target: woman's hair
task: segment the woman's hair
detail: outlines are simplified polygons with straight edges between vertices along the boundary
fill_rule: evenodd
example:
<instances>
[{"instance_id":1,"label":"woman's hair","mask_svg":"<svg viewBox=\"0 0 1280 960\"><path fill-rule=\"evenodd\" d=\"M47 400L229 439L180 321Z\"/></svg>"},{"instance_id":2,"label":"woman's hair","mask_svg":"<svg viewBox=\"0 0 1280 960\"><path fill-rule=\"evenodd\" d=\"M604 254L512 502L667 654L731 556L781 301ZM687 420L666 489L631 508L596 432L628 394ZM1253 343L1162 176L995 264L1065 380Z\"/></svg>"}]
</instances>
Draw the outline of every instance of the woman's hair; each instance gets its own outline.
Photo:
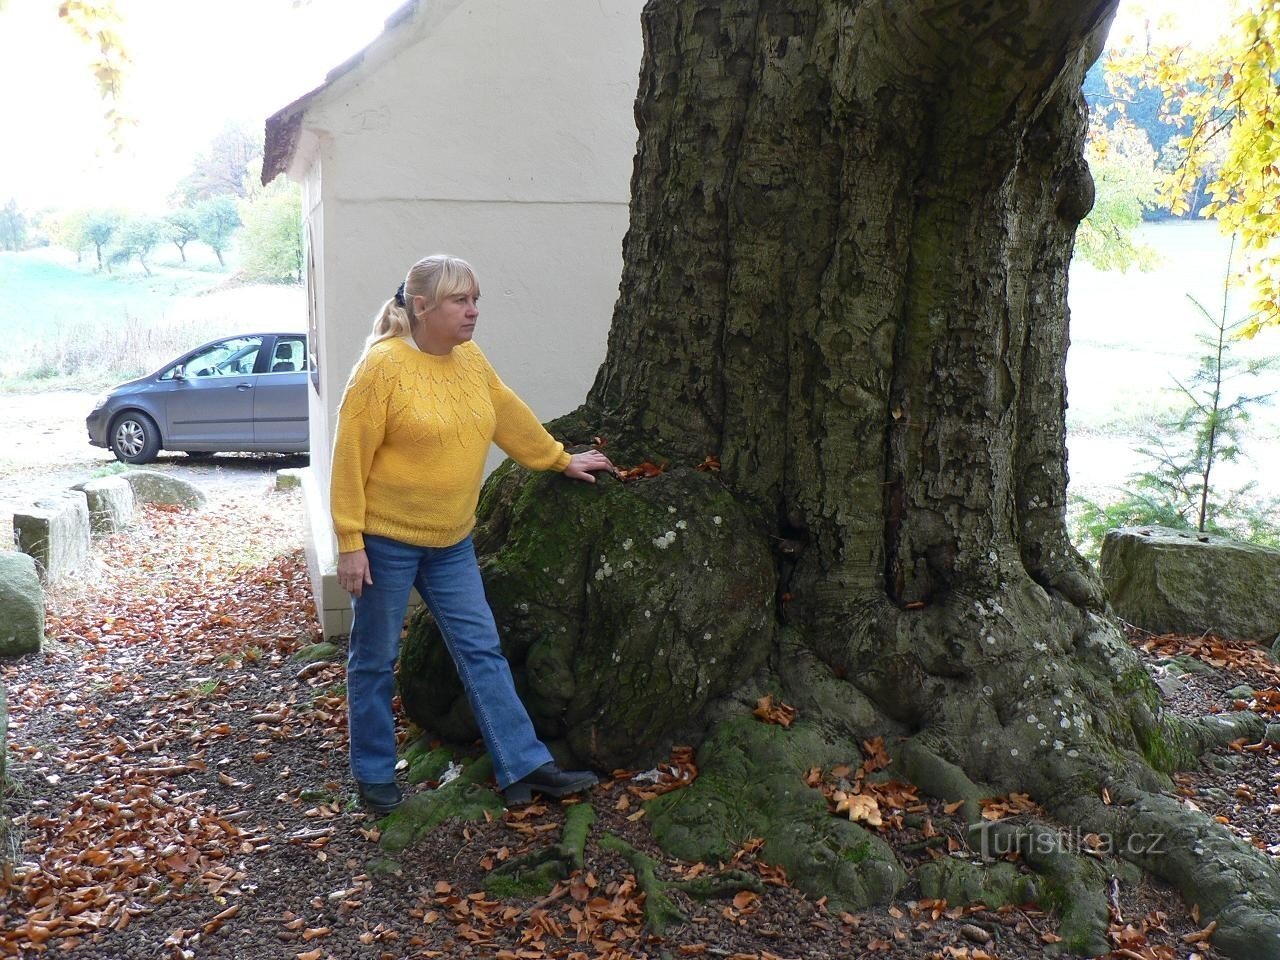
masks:
<instances>
[{"instance_id":1,"label":"woman's hair","mask_svg":"<svg viewBox=\"0 0 1280 960\"><path fill-rule=\"evenodd\" d=\"M403 337L412 333L412 303L415 296L424 297L429 310L449 297L461 292L480 290L474 269L464 260L444 254L437 254L421 259L410 268L400 291L386 302L375 318L371 332L365 343L364 353L379 342L396 337Z\"/></svg>"}]
</instances>

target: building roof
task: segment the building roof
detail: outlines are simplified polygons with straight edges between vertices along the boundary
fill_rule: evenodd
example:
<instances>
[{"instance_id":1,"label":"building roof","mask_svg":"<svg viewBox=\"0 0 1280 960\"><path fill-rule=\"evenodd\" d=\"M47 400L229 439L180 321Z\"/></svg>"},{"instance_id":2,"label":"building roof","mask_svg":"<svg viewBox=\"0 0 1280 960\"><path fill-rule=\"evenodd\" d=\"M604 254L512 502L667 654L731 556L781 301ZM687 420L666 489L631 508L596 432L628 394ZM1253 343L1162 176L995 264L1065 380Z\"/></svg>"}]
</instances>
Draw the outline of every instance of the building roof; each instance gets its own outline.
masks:
<instances>
[{"instance_id":1,"label":"building roof","mask_svg":"<svg viewBox=\"0 0 1280 960\"><path fill-rule=\"evenodd\" d=\"M339 79L361 65L369 52L382 38L412 18L422 0L407 0L385 20L382 34L363 49L327 72L324 83L277 111L266 120L263 164L261 178L263 185L270 183L278 175L287 171L296 153L301 135L303 118L309 106Z\"/></svg>"}]
</instances>

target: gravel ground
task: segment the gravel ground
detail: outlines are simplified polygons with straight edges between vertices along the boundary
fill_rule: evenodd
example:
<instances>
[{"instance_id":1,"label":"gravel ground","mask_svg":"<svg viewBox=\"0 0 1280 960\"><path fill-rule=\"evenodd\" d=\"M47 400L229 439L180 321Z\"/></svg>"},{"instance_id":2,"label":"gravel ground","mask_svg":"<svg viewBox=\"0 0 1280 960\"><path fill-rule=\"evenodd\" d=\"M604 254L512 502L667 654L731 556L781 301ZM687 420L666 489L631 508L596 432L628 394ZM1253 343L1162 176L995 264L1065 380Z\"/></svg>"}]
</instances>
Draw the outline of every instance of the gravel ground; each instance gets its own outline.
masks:
<instances>
[{"instance_id":1,"label":"gravel ground","mask_svg":"<svg viewBox=\"0 0 1280 960\"><path fill-rule=\"evenodd\" d=\"M110 451L90 445L84 422L97 393L74 391L57 391L44 393L0 394L0 423L6 424L4 445L0 449L0 537L6 543L12 542L12 515L41 498L85 480L103 470L119 467ZM157 460L145 468L165 471L196 483L215 496L264 488L277 468L306 466L310 459L305 455L253 454L223 454L195 457L180 453L162 452Z\"/></svg>"}]
</instances>

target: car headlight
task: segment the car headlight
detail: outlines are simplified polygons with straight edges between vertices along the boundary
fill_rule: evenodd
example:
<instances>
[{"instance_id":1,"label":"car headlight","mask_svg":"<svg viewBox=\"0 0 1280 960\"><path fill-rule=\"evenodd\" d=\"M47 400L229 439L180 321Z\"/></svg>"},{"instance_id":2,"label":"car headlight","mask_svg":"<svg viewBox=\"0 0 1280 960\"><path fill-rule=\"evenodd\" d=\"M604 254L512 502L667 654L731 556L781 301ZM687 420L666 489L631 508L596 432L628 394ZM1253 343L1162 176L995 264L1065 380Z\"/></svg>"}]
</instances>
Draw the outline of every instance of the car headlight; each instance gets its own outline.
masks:
<instances>
[{"instance_id":1,"label":"car headlight","mask_svg":"<svg viewBox=\"0 0 1280 960\"><path fill-rule=\"evenodd\" d=\"M104 393L95 398L91 412L96 412L104 406L110 398L110 393Z\"/></svg>"}]
</instances>

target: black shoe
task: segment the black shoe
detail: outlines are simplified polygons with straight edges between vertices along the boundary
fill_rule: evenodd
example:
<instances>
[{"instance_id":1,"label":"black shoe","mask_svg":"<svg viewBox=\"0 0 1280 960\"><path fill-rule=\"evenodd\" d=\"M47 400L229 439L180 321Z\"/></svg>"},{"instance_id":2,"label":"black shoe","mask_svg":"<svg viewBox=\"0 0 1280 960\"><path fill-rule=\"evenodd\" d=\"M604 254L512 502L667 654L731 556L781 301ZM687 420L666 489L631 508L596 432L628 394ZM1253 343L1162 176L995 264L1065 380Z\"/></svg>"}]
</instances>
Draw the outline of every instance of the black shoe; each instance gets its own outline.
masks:
<instances>
[{"instance_id":1,"label":"black shoe","mask_svg":"<svg viewBox=\"0 0 1280 960\"><path fill-rule=\"evenodd\" d=\"M403 799L402 793L397 783L367 783L359 782L357 786L361 802L373 813L380 817L388 814L395 810L401 803Z\"/></svg>"},{"instance_id":2,"label":"black shoe","mask_svg":"<svg viewBox=\"0 0 1280 960\"><path fill-rule=\"evenodd\" d=\"M563 771L553 762L548 762L505 788L504 797L508 804L524 804L530 802L534 791L556 798L568 796L586 789L598 783L597 775L589 771Z\"/></svg>"}]
</instances>

